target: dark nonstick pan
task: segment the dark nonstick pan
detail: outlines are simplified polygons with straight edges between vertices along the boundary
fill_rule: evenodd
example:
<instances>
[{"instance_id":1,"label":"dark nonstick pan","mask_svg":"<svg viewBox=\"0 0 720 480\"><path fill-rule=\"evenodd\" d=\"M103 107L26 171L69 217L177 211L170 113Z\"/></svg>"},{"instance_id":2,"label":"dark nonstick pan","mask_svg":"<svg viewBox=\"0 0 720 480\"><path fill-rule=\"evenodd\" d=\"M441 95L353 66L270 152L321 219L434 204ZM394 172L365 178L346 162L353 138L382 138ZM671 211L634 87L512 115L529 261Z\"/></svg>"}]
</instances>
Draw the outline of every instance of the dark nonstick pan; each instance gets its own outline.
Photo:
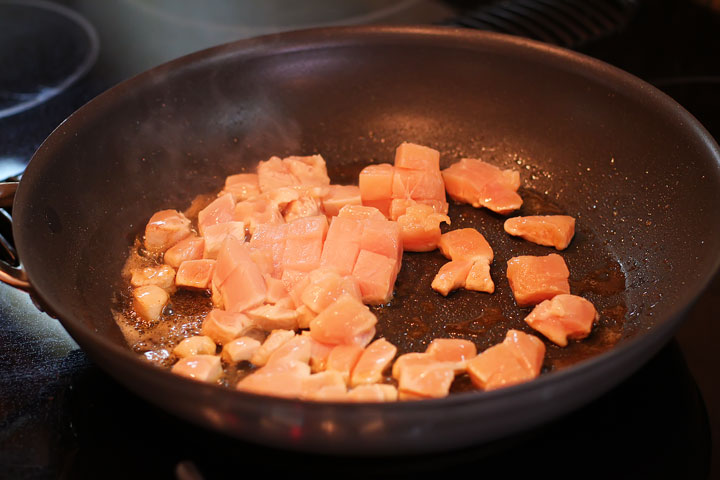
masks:
<instances>
[{"instance_id":1,"label":"dark nonstick pan","mask_svg":"<svg viewBox=\"0 0 720 480\"><path fill-rule=\"evenodd\" d=\"M635 371L669 339L687 309L711 279L720 261L720 151L703 127L674 101L640 80L591 58L531 41L493 34L451 29L364 27L314 30L275 35L217 47L173 61L123 83L90 102L61 124L37 151L19 185L13 207L13 233L33 293L99 365L138 395L188 420L253 442L316 452L394 454L448 449L496 439L550 420L589 401ZM181 378L145 362L128 348L111 314L115 292L122 287L120 272L130 246L153 212L166 208L185 208L195 195L219 190L225 176L247 169L271 155L322 153L335 182L348 181L368 162L392 162L394 147L406 140L440 149L444 166L464 156L475 156L522 171L523 213L567 213L578 218L578 234L566 253L573 291L595 300L602 315L598 327L588 340L563 350L550 346L544 374L533 382L492 392L459 391L444 399L388 404L326 404L257 396ZM421 350L434 335L470 338L483 348L501 339L508 327L523 328L523 314L512 301L504 275L506 259L517 253L551 253L501 233L502 217L453 204L453 228L473 225L485 233L497 252L492 271L498 290L493 296L461 291L445 299L429 291L430 276L443 261L437 253L406 255L393 304L380 311L380 331L404 351Z\"/></svg>"}]
</instances>

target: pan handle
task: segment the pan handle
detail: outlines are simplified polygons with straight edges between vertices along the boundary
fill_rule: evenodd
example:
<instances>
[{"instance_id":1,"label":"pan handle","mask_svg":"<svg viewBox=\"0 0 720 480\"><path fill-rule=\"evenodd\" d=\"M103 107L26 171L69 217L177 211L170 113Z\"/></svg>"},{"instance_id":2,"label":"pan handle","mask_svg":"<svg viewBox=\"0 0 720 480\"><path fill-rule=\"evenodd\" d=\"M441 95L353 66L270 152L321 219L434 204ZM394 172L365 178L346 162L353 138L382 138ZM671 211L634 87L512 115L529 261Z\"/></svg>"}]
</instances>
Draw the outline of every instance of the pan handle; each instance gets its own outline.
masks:
<instances>
[{"instance_id":1,"label":"pan handle","mask_svg":"<svg viewBox=\"0 0 720 480\"><path fill-rule=\"evenodd\" d=\"M30 289L30 284L24 269L15 249L11 241L8 241L0 232L0 246L13 263L0 259L0 281L22 289ZM19 182L0 182L0 207L11 207L16 190ZM0 208L0 222L7 223L11 230L12 224L12 220L11 216L4 208Z\"/></svg>"}]
</instances>

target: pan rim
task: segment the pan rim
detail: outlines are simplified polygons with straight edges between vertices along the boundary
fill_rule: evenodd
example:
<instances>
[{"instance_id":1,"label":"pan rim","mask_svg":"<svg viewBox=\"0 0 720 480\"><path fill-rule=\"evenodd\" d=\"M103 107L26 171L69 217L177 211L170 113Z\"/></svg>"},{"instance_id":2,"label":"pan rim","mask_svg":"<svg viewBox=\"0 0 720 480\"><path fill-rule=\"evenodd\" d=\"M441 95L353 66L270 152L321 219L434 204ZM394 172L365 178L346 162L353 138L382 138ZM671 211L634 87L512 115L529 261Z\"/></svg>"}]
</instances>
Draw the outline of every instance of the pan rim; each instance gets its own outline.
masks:
<instances>
[{"instance_id":1,"label":"pan rim","mask_svg":"<svg viewBox=\"0 0 720 480\"><path fill-rule=\"evenodd\" d=\"M229 56L253 57L284 54L331 47L336 48L370 41L409 45L414 43L473 50L502 47L536 58L548 59L554 67L562 67L584 77L594 73L593 79L606 81L642 94L643 100L682 120L686 130L691 131L700 139L715 158L718 178L720 178L720 148L701 123L670 97L646 82L625 71L594 58L573 51L531 40L493 32L484 32L450 27L376 25L372 26L326 27L272 34L216 46L187 55L158 66L124 81L92 99L62 122L44 141L33 156L18 188L14 206L15 220L22 222L23 204L27 204L24 185L31 181L35 171L41 170L44 164L52 161L52 150L62 142L66 132L98 115L128 92L188 65L200 69L207 63L221 62ZM666 341L679 323L685 310L693 304L720 268L720 252L705 276L694 281L700 288L687 289L675 309L663 313L663 321L645 333L624 341L610 350L562 370L542 375L533 381L489 392L463 392L440 399L429 399L421 402L371 403L312 402L241 392L215 385L202 384L176 375L165 369L155 368L158 378L189 385L193 382L196 395L221 395L231 399L242 398L276 402L280 405L302 404L312 409L324 409L330 406L341 409L356 409L358 405L393 411L393 409L414 410L469 403L501 401L545 388L594 371L602 371L608 357L623 357L642 345L656 345L657 350ZM85 341L89 340L129 362L130 368L147 370L148 363L130 351L99 335L73 317L62 314L63 306L51 304L39 289L33 292L63 325ZM34 286L32 261L27 261L26 266L30 283ZM23 239L21 233L17 237L17 248L22 259Z\"/></svg>"}]
</instances>

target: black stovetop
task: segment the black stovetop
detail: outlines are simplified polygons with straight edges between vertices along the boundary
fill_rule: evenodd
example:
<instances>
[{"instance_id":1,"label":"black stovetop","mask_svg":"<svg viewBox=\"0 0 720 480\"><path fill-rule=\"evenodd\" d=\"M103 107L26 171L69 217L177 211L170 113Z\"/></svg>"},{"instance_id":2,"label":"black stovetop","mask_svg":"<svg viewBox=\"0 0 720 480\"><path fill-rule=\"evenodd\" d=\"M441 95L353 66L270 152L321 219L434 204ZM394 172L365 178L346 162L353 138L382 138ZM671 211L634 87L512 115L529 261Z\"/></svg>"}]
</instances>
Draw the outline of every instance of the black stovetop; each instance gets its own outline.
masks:
<instances>
[{"instance_id":1,"label":"black stovetop","mask_svg":"<svg viewBox=\"0 0 720 480\"><path fill-rule=\"evenodd\" d=\"M111 379L88 359L57 322L36 310L27 294L0 284L0 427L0 478L223 478L231 472L243 475L251 458L264 474L340 474L346 477L431 477L469 472L482 476L500 473L514 477L543 471L558 476L633 478L706 478L720 475L720 448L711 441L720 438L720 383L714 371L720 363L720 351L715 347L720 336L720 274L689 312L675 338L643 368L603 397L549 425L496 443L436 455L366 459L316 456L264 448L235 440L192 426L141 400ZM642 2L629 23L619 32L578 49L624 69L658 86L694 114L717 139L720 133L720 15L694 2L670 1ZM11 173L26 161L49 132L78 107L117 81L100 65L64 93L26 112L0 119L0 172Z\"/></svg>"}]
</instances>

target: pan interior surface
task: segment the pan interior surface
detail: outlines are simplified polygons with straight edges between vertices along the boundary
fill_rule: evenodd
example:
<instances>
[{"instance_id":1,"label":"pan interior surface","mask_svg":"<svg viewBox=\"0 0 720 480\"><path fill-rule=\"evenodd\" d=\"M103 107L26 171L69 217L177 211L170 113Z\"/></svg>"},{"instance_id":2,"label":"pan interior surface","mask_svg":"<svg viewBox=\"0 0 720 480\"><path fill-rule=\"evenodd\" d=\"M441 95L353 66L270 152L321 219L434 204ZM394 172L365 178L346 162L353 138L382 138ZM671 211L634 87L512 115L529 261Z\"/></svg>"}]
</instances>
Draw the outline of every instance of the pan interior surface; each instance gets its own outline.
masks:
<instances>
[{"instance_id":1,"label":"pan interior surface","mask_svg":"<svg viewBox=\"0 0 720 480\"><path fill-rule=\"evenodd\" d=\"M714 221L720 208L720 162L716 145L686 112L654 89L604 64L556 49L500 36L439 30L328 29L236 43L183 58L137 77L101 95L62 124L35 154L16 196L17 244L35 290L73 333L87 334L96 352L105 348L111 357L127 347L111 316L112 300L129 247L154 211L167 208L184 209L195 195L219 190L226 176L246 170L271 156L323 154L333 183L350 182L366 163L392 162L395 147L405 140L439 149L443 168L462 157L478 157L521 172L524 196L541 214L557 208L577 218L580 234L569 255L577 260L576 285L580 285L606 258L614 262L624 278L624 293L613 292L615 304L624 304L622 337L640 336L659 325L674 323L716 270L720 248L720 222ZM488 215L482 221L466 207L452 206L460 221L451 228L470 226L475 220L497 225L501 218ZM511 248L546 251L513 243L495 262L492 273L500 289L505 288L504 262ZM433 301L434 316L451 318L457 311ZM449 301L471 305L475 300L463 292ZM411 327L414 309L402 317ZM127 356L118 356L105 364L128 361ZM427 339L408 340L407 349Z\"/></svg>"}]
</instances>

